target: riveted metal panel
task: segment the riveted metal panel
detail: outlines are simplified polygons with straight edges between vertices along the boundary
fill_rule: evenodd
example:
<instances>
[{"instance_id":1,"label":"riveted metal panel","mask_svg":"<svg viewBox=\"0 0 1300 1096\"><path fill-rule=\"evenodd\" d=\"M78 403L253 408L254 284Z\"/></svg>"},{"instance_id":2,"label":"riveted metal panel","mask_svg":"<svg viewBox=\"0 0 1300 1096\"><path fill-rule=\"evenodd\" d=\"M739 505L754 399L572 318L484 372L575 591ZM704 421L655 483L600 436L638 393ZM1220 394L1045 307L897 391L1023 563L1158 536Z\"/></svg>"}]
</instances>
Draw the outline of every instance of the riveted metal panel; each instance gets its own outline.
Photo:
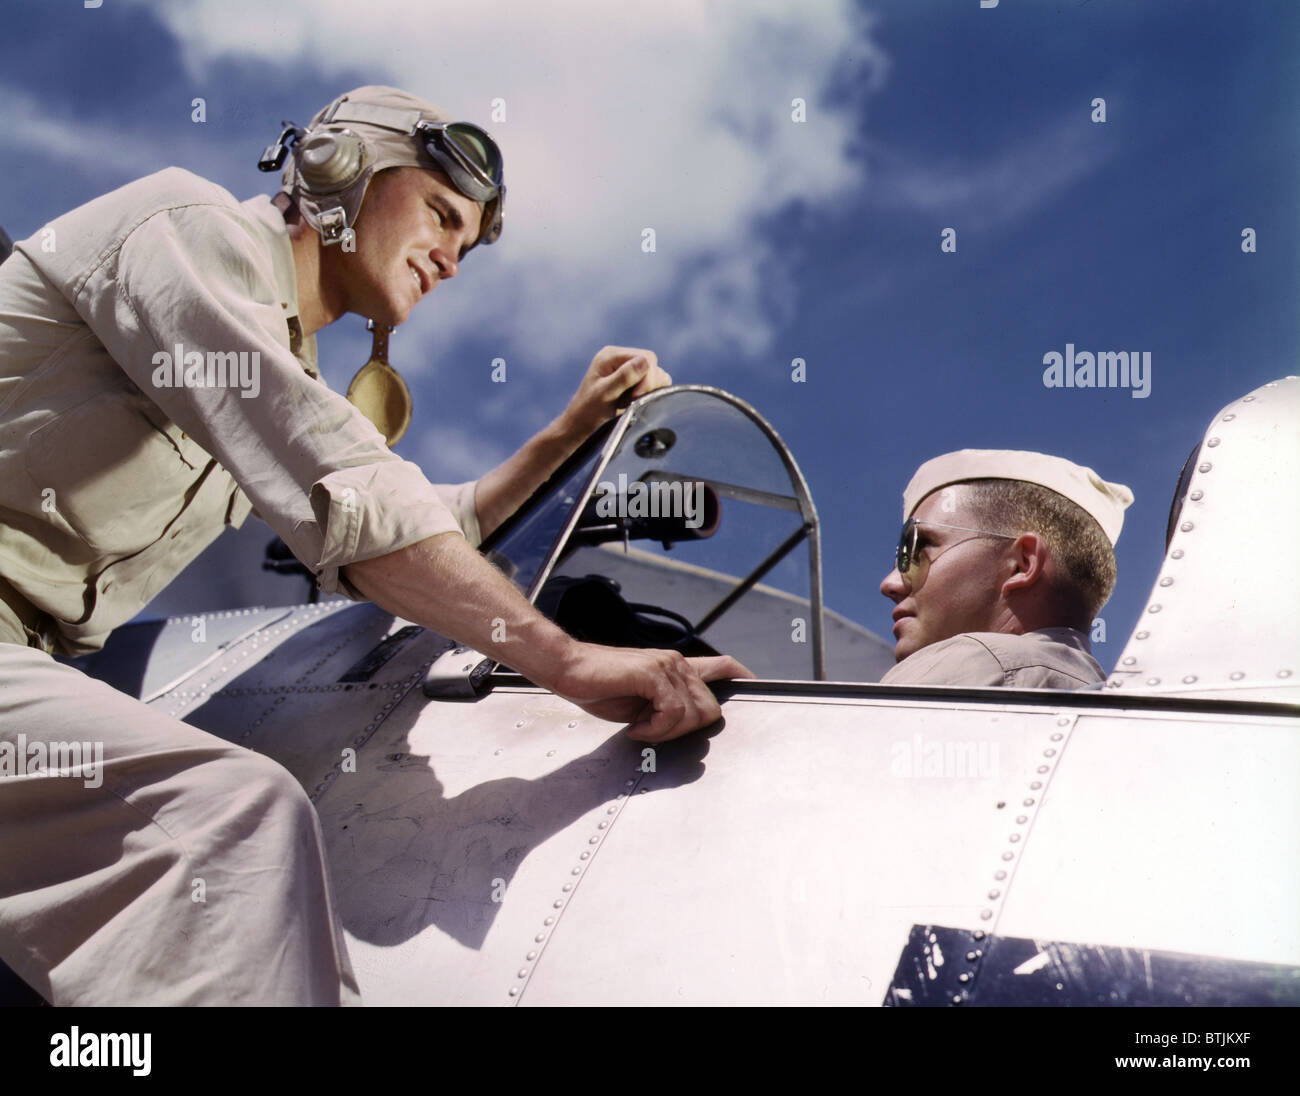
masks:
<instances>
[{"instance_id":1,"label":"riveted metal panel","mask_svg":"<svg viewBox=\"0 0 1300 1096\"><path fill-rule=\"evenodd\" d=\"M332 684L393 630L393 617L370 604L333 602L315 606L306 606L247 640L250 657L237 668L237 686L227 674L208 678L210 690L215 685L245 689L283 689L302 684ZM186 682L186 688L194 688L195 682ZM235 669L234 661L230 659L228 668Z\"/></svg>"},{"instance_id":2,"label":"riveted metal panel","mask_svg":"<svg viewBox=\"0 0 1300 1096\"><path fill-rule=\"evenodd\" d=\"M995 878L1015 866L1001 856L1026 829L1012 795L1030 781L1059 724L1053 712L1017 713L912 706L732 701L727 706L728 729L714 740L707 778L666 795L639 795L622 818L602 861L562 924L523 1003L696 1003L876 1004L880 1001L913 922L938 919L975 930L995 917L1004 884ZM641 926L594 951L586 944L604 923Z\"/></svg>"},{"instance_id":3,"label":"riveted metal panel","mask_svg":"<svg viewBox=\"0 0 1300 1096\"><path fill-rule=\"evenodd\" d=\"M592 718L566 702L538 691L499 692L479 703L425 703L417 690L383 723L360 756L356 773L342 773L317 804L329 850L336 899L365 1001L371 1004L510 1004L517 1000L543 948L593 862L635 782L640 750L611 724ZM698 736L683 743L684 750L706 751L708 740Z\"/></svg>"},{"instance_id":4,"label":"riveted metal panel","mask_svg":"<svg viewBox=\"0 0 1300 1096\"><path fill-rule=\"evenodd\" d=\"M224 647L217 658L208 659L172 689L152 700L151 705L238 745L268 754L287 768L315 799L350 761L342 751L359 749L387 716L420 681L431 660L449 645L446 639L407 624L367 603L331 602L280 611L261 628ZM376 650L386 655L364 681L343 680L358 664L377 661Z\"/></svg>"},{"instance_id":5,"label":"riveted metal panel","mask_svg":"<svg viewBox=\"0 0 1300 1096\"><path fill-rule=\"evenodd\" d=\"M1209 424L1164 563L1139 622L1107 682L1109 688L1188 695L1300 699L1300 569L1294 565L1294 549L1300 542L1300 508L1296 499L1300 478L1300 378L1289 377L1267 384L1224 408ZM1280 552L1270 557L1264 546L1254 543L1260 530Z\"/></svg>"},{"instance_id":6,"label":"riveted metal panel","mask_svg":"<svg viewBox=\"0 0 1300 1096\"><path fill-rule=\"evenodd\" d=\"M642 748L555 698L533 690L499 690L478 703L422 702L416 690L385 719L360 755L358 772L341 775L319 802L340 908L365 997L374 1003L880 1003L914 924L942 924L966 931L1294 964L1294 870L1263 881L1242 850L1253 841L1273 864L1294 864L1296 769L1285 717L1233 718L1220 715L1076 712L1061 693L1036 706L953 700L771 696L727 701L725 729L657 747L651 772ZM1204 762L1185 761L1169 774L1178 802L1153 794L1152 779L1182 733ZM1244 811L1203 796L1215 767L1237 774L1233 803L1248 785L1258 801ZM1204 906L1218 879L1237 890L1208 918ZM1125 823L1104 832L1105 814L1122 803Z\"/></svg>"},{"instance_id":7,"label":"riveted metal panel","mask_svg":"<svg viewBox=\"0 0 1300 1096\"><path fill-rule=\"evenodd\" d=\"M66 660L69 664L127 694L148 701L171 691L188 679L224 661L233 647L294 614L295 608L249 608L134 623L116 630L99 652Z\"/></svg>"},{"instance_id":8,"label":"riveted metal panel","mask_svg":"<svg viewBox=\"0 0 1300 1096\"><path fill-rule=\"evenodd\" d=\"M1186 952L1244 960L1300 965L1300 728L1294 719L1183 715L1176 720L1154 713L1107 716L1082 714L1037 819L1008 899L995 927L1000 934Z\"/></svg>"}]
</instances>

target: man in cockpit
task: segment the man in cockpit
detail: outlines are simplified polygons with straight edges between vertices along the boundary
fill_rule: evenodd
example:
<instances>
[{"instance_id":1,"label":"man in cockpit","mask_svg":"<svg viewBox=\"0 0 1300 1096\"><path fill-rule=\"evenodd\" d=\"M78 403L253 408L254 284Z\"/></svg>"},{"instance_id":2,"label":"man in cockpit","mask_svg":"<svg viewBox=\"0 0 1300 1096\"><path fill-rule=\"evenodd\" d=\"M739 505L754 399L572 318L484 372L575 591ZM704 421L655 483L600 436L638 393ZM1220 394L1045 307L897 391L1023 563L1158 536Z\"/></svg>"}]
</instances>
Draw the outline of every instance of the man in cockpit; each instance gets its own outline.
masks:
<instances>
[{"instance_id":1,"label":"man in cockpit","mask_svg":"<svg viewBox=\"0 0 1300 1096\"><path fill-rule=\"evenodd\" d=\"M892 572L881 582L880 591L894 603L895 666L882 677L882 683L1078 689L1106 678L1090 651L1089 631L1092 621L1113 590L1117 572L1113 547L1133 496L1126 486L1106 482L1090 469L1050 455L1015 451L963 450L931 459L919 468L904 492L903 527Z\"/></svg>"},{"instance_id":2,"label":"man in cockpit","mask_svg":"<svg viewBox=\"0 0 1300 1096\"><path fill-rule=\"evenodd\" d=\"M329 887L319 821L303 790L281 766L174 719L51 658L95 651L223 530L257 509L326 591L366 600L499 659L602 719L631 723L630 737L660 742L716 721L720 710L705 681L748 672L728 656L687 660L675 651L618 650L575 641L539 613L475 548L598 426L629 399L668 381L649 352L611 346L596 356L567 412L478 482L438 489L385 445L404 417L379 415L392 401L372 399L372 419L319 379L313 333L350 312L371 319L385 336L478 245L498 238L505 191L501 153L488 133L398 89L370 86L340 97L303 129L288 127L260 165L284 173L281 193L240 202L219 186L176 167L134 182L58 218L0 264L0 957L54 1004L339 1004L358 996ZM64 772L42 760L68 744L95 748L95 763Z\"/></svg>"}]
</instances>

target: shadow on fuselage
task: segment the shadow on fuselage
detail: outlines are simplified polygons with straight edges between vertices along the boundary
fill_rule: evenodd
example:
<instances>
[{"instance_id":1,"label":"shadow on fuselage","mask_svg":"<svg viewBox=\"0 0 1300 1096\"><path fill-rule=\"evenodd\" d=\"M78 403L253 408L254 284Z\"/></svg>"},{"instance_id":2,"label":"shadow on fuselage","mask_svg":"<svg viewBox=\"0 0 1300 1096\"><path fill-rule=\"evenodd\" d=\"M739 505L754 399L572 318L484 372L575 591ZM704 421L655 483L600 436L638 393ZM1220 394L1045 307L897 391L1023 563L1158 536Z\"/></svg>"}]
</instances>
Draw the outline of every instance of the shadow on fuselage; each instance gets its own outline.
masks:
<instances>
[{"instance_id":1,"label":"shadow on fuselage","mask_svg":"<svg viewBox=\"0 0 1300 1096\"><path fill-rule=\"evenodd\" d=\"M535 848L598 807L615 801L642 760L643 744L627 739L613 723L600 743L575 758L575 744L592 742L591 723L541 744L540 735L518 742L497 759L483 738L482 716L472 731L477 706L438 703L432 714L417 685L399 694L413 671L438 652L442 639L427 632L414 637L367 681L346 685L338 679L388 634L393 619L368 605L326 614L269 649L237 677L218 686L205 702L184 715L186 723L269 756L289 769L306 789L316 789L347 748L355 748L356 771L340 772L317 799L340 917L353 936L380 946L397 945L433 925L468 948L480 948L519 869ZM690 783L703 776L712 730L658 745L655 791ZM540 753L556 746L558 768L536 777ZM522 771L529 775L481 779L485 773ZM463 711L466 726L454 726Z\"/></svg>"},{"instance_id":2,"label":"shadow on fuselage","mask_svg":"<svg viewBox=\"0 0 1300 1096\"><path fill-rule=\"evenodd\" d=\"M376 770L402 783L381 807L359 801L343 809L329 827L338 903L343 923L354 936L380 946L400 944L433 925L468 948L480 948L518 871L532 851L588 813L616 799L641 757L642 744L627 740L619 731L591 751L536 779L509 777L485 781L449 797L430 757L388 749ZM694 782L704 774L709 740L720 727L655 747L661 758L654 789L661 790Z\"/></svg>"}]
</instances>

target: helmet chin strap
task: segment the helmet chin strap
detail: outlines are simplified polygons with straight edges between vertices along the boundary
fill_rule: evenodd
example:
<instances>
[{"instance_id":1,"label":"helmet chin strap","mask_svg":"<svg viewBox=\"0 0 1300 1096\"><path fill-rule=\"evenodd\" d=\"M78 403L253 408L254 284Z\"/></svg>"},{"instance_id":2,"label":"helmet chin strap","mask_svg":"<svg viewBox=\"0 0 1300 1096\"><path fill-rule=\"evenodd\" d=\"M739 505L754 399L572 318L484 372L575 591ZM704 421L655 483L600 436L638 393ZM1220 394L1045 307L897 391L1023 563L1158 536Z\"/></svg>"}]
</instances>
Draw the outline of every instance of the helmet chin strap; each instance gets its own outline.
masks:
<instances>
[{"instance_id":1,"label":"helmet chin strap","mask_svg":"<svg viewBox=\"0 0 1300 1096\"><path fill-rule=\"evenodd\" d=\"M319 209L315 211L303 210L305 219L319 232L324 246L338 244L347 252L355 249L355 231L347 222L346 210L340 205L325 209Z\"/></svg>"}]
</instances>

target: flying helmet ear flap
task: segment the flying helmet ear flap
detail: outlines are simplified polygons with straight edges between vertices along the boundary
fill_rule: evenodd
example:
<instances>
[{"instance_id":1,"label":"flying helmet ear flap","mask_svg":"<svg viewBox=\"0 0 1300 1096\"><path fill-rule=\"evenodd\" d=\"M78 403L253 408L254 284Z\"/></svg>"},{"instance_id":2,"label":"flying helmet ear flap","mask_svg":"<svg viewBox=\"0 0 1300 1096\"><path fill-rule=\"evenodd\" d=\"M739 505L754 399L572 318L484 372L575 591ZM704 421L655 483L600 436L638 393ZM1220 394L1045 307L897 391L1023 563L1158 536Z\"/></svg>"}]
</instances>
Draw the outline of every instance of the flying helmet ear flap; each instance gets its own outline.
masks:
<instances>
[{"instance_id":1,"label":"flying helmet ear flap","mask_svg":"<svg viewBox=\"0 0 1300 1096\"><path fill-rule=\"evenodd\" d=\"M341 244L348 250L354 234L350 224L356 219L373 165L373 156L360 136L349 128L315 132L286 122L279 138L265 150L258 164L259 169L267 172L279 170L292 155L292 162L284 172L282 190L290 195L309 224L319 232L325 245ZM323 124L319 115L310 123L313 127Z\"/></svg>"},{"instance_id":2,"label":"flying helmet ear flap","mask_svg":"<svg viewBox=\"0 0 1300 1096\"><path fill-rule=\"evenodd\" d=\"M319 195L333 194L356 183L367 167L367 157L364 142L349 129L338 132L322 132L311 134L299 144L298 171L303 182L308 190Z\"/></svg>"},{"instance_id":3,"label":"flying helmet ear flap","mask_svg":"<svg viewBox=\"0 0 1300 1096\"><path fill-rule=\"evenodd\" d=\"M444 172L459 192L484 207L484 225L473 245L494 242L500 234L505 189L500 149L488 133L472 123L455 121L440 108L399 89L379 85L359 88L338 98L312 118L305 129L287 122L278 140L266 150L258 166L264 171L279 170L294 153L282 176L282 191L290 196L307 222L320 233L323 244L349 243L371 176L390 167L409 166Z\"/></svg>"}]
</instances>

